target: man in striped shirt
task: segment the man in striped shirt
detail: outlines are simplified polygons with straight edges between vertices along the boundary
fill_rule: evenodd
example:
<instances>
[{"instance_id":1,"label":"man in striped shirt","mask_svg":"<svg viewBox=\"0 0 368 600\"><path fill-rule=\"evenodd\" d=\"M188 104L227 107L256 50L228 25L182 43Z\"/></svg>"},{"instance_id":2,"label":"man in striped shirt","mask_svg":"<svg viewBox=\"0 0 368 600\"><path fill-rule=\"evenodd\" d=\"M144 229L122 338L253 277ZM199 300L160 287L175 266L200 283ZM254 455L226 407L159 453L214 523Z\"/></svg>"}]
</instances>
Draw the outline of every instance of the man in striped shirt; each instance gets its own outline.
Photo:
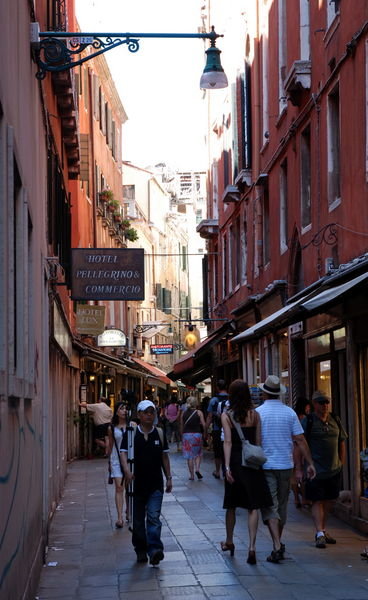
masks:
<instances>
[{"instance_id":1,"label":"man in striped shirt","mask_svg":"<svg viewBox=\"0 0 368 600\"><path fill-rule=\"evenodd\" d=\"M280 395L287 390L280 382L279 376L269 375L264 383L258 385L264 394L264 403L256 409L261 419L262 441L262 447L267 457L267 461L263 467L273 500L273 506L262 510L262 517L270 532L273 543L273 549L267 558L268 562L278 563L284 558L285 546L280 540L287 515L287 506L290 487L290 481L294 465L293 458L293 448L295 443L307 463L307 476L312 479L316 474L308 445L303 434L303 429L295 412L281 401ZM299 468L296 473L297 480L302 480L303 474Z\"/></svg>"}]
</instances>

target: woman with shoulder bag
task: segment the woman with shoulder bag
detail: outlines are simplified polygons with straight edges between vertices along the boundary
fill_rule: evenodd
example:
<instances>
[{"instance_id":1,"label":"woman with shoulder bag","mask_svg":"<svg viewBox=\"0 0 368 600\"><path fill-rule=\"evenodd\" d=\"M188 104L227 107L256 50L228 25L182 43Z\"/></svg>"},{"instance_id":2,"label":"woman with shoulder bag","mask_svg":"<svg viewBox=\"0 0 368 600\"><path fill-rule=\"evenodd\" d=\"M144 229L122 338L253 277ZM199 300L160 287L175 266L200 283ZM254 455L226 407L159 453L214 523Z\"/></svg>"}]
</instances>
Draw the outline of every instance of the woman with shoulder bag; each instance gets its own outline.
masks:
<instances>
[{"instance_id":1,"label":"woman with shoulder bag","mask_svg":"<svg viewBox=\"0 0 368 600\"><path fill-rule=\"evenodd\" d=\"M242 465L242 441L233 422L239 423L244 437L252 444L259 446L261 438L261 425L259 415L253 408L248 385L245 381L238 379L229 386L229 399L230 405L227 411L222 414L221 419L224 435L225 485L224 502L222 507L226 509L226 541L221 543L222 551L229 551L233 557L235 548L233 541L233 535L236 519L236 508L243 508L248 510L249 550L247 561L250 564L256 564L255 546L258 524L258 509L272 505L272 499L262 468L252 468Z\"/></svg>"},{"instance_id":2,"label":"woman with shoulder bag","mask_svg":"<svg viewBox=\"0 0 368 600\"><path fill-rule=\"evenodd\" d=\"M200 471L200 466L202 454L202 450L203 438L206 434L206 425L202 411L197 409L198 403L196 397L190 396L187 400L188 407L185 411L181 411L180 422L180 430L182 437L182 450L183 456L187 461L190 476L189 479L194 481L194 473L200 481L203 477Z\"/></svg>"}]
</instances>

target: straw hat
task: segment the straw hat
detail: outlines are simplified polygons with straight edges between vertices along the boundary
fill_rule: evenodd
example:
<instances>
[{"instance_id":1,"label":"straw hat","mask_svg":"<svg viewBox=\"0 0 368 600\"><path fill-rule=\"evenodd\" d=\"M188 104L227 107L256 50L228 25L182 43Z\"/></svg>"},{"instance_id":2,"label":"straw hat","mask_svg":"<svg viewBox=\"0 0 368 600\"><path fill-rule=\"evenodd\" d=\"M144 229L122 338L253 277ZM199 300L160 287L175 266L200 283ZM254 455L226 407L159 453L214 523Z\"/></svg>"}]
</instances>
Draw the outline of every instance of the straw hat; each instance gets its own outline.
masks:
<instances>
[{"instance_id":1,"label":"straw hat","mask_svg":"<svg viewBox=\"0 0 368 600\"><path fill-rule=\"evenodd\" d=\"M286 392L286 387L280 383L279 377L272 375L268 375L265 382L257 385L259 388L267 394L270 395L278 396L281 394Z\"/></svg>"}]
</instances>

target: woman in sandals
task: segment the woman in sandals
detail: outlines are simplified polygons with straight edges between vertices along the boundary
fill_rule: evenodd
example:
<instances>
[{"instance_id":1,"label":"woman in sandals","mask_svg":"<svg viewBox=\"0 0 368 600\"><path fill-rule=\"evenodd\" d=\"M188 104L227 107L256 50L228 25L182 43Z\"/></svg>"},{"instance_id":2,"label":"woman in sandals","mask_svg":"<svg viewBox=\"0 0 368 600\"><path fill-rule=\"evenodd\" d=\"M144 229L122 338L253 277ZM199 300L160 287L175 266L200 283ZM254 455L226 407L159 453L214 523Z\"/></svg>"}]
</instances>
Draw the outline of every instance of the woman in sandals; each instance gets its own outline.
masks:
<instances>
[{"instance_id":1,"label":"woman in sandals","mask_svg":"<svg viewBox=\"0 0 368 600\"><path fill-rule=\"evenodd\" d=\"M115 489L115 500L117 512L117 520L115 524L116 528L122 528L124 523L123 518L124 493L125 487L123 479L124 479L124 473L120 461L120 447L123 435L127 426L127 405L122 402L118 402L115 406L111 425L108 431L109 438L110 462L110 476L114 479Z\"/></svg>"},{"instance_id":2,"label":"woman in sandals","mask_svg":"<svg viewBox=\"0 0 368 600\"><path fill-rule=\"evenodd\" d=\"M200 472L200 466L202 455L203 438L206 434L205 430L206 426L202 411L197 409L198 403L196 397L189 396L187 400L187 410L181 411L180 422L180 432L182 436L182 452L183 456L187 461L189 472L189 480L194 480L194 473L199 480L203 478Z\"/></svg>"},{"instance_id":3,"label":"woman in sandals","mask_svg":"<svg viewBox=\"0 0 368 600\"><path fill-rule=\"evenodd\" d=\"M249 552L247 560L248 564L256 564L255 544L258 525L258 509L273 505L270 493L262 468L256 469L242 466L242 443L233 421L237 422L241 427L244 436L251 444L260 445L261 437L261 428L260 417L253 407L248 385L245 381L238 379L229 386L229 408L222 414L221 419L224 435L225 488L223 508L226 508L226 541L221 543L222 551L229 551L233 557L235 548L233 541L233 535L236 519L236 507L248 509Z\"/></svg>"}]
</instances>

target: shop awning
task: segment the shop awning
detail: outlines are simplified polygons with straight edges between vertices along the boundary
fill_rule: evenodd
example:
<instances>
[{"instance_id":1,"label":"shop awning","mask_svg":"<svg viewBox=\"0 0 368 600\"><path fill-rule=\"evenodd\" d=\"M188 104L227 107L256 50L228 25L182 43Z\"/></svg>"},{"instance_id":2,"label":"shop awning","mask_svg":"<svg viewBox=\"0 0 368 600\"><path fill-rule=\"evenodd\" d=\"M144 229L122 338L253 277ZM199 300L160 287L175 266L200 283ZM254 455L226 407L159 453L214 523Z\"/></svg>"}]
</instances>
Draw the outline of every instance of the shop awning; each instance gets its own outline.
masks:
<instances>
[{"instance_id":1,"label":"shop awning","mask_svg":"<svg viewBox=\"0 0 368 600\"><path fill-rule=\"evenodd\" d=\"M323 312L330 305L338 302L342 300L344 295L356 288L358 285L362 285L368 281L368 273L364 273L357 277L334 287L329 287L324 289L317 294L315 290L311 293L307 294L296 301L291 302L233 338L233 342L241 343L260 336L265 332L270 332L272 329L287 326L313 314Z\"/></svg>"},{"instance_id":2,"label":"shop awning","mask_svg":"<svg viewBox=\"0 0 368 600\"><path fill-rule=\"evenodd\" d=\"M159 325L153 326L148 329L142 333L142 337L146 339L150 339L154 336L161 332L164 329L168 327L167 323L163 325Z\"/></svg>"},{"instance_id":3,"label":"shop awning","mask_svg":"<svg viewBox=\"0 0 368 600\"><path fill-rule=\"evenodd\" d=\"M256 337L266 330L268 330L277 325L280 325L284 322L288 322L291 316L296 314L298 308L303 300L299 300L291 303L283 307L244 331L233 338L232 342L242 342L251 338Z\"/></svg>"},{"instance_id":4,"label":"shop awning","mask_svg":"<svg viewBox=\"0 0 368 600\"><path fill-rule=\"evenodd\" d=\"M83 356L100 363L101 364L115 369L119 373L133 376L139 378L143 378L144 376L141 372L136 369L130 367L125 364L124 360L112 356L88 345L78 341L74 341L74 345L80 352Z\"/></svg>"},{"instance_id":5,"label":"shop awning","mask_svg":"<svg viewBox=\"0 0 368 600\"><path fill-rule=\"evenodd\" d=\"M368 272L342 284L332 288L326 289L308 300L301 302L301 308L310 312L324 308L328 304L334 301L338 301L344 295L360 284L368 281Z\"/></svg>"},{"instance_id":6,"label":"shop awning","mask_svg":"<svg viewBox=\"0 0 368 600\"><path fill-rule=\"evenodd\" d=\"M147 382L151 385L159 385L161 388L163 383L165 387L171 384L171 380L167 376L164 371L146 362L141 359L134 357L131 358L136 364L147 372L150 376Z\"/></svg>"},{"instance_id":7,"label":"shop awning","mask_svg":"<svg viewBox=\"0 0 368 600\"><path fill-rule=\"evenodd\" d=\"M189 352L174 364L173 369L168 375L171 379L175 380L182 379L185 384L192 386L209 377L213 372L213 365L208 356L213 346L217 344L229 330L230 322L222 326L197 345L197 347Z\"/></svg>"}]
</instances>

